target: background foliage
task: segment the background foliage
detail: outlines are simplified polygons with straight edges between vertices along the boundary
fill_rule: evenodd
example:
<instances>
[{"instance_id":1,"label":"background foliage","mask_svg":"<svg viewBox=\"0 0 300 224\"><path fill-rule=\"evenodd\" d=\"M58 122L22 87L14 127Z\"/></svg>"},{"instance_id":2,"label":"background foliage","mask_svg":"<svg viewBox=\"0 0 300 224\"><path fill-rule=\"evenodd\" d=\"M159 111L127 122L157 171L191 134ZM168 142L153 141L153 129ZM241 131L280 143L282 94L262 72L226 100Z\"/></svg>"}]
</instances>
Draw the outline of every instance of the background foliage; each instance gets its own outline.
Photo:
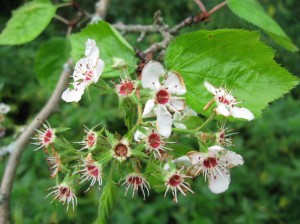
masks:
<instances>
[{"instance_id":1,"label":"background foliage","mask_svg":"<svg viewBox=\"0 0 300 224\"><path fill-rule=\"evenodd\" d=\"M207 189L207 184L200 180L192 186L196 194L191 197L180 196L178 205L169 198L164 199L161 194L152 193L145 203L140 196L133 199L123 197L124 191L120 190L120 196L116 208L111 215L110 223L275 223L297 223L300 219L299 206L300 184L300 141L299 137L300 125L299 101L300 91L299 86L289 94L274 103L262 113L262 118L249 123L235 124L240 135L235 138L236 151L244 156L246 164L232 171L232 182L228 191L220 195L214 195ZM7 129L7 136L11 136L23 125L29 122L42 106L51 93L52 78L47 84L38 81L38 69L34 70L36 54L41 54L43 44L52 37L63 37L65 33L65 26L55 20L38 38L31 43L20 46L0 47L0 100L10 105L12 109L5 122ZM24 153L17 175L12 197L12 218L14 223L91 223L96 217L99 194L96 188L86 193L81 192L79 196L79 204L75 212L65 213L65 208L58 204L49 205L51 198L45 199L46 190L56 182L49 179L49 175L42 152L33 152L33 146L28 146ZM126 131L125 127L119 125L123 123L122 114L118 109L117 101L115 96L98 97L98 90L91 89L91 102L87 97L79 104L63 104L49 121L54 126L64 126L73 128L68 133L70 138L80 141L82 137L83 123L89 127L104 121L111 131L120 130L121 134ZM175 24L190 15L194 15L199 11L192 0L157 1L153 0L146 1L130 0L113 0L106 20L113 22L121 21L125 23L152 23L152 16L157 9L161 10L166 22ZM298 0L260 0L263 6L270 16L276 20L296 45L300 46L300 4ZM203 23L184 30L181 32L203 29L228 28L243 28L251 30L258 30L253 25L241 20L226 8L213 15L210 23ZM276 49L276 61L284 66L295 75L299 74L299 53L293 54L282 48L261 31L262 39L269 45ZM5 1L0 7L0 28L3 29L5 22L11 17L11 11L21 5L24 1ZM126 35L127 40L134 46L143 49L150 43L159 39L158 35L147 36L145 42L136 44L137 35ZM94 5L87 1L78 1L86 10L93 11ZM58 13L71 18L74 12L69 9L59 9ZM0 147L11 142L12 137L1 140ZM221 1L204 1L209 8ZM63 58L69 54L67 46L61 53ZM4 157L0 165L1 175L6 162Z\"/></svg>"}]
</instances>

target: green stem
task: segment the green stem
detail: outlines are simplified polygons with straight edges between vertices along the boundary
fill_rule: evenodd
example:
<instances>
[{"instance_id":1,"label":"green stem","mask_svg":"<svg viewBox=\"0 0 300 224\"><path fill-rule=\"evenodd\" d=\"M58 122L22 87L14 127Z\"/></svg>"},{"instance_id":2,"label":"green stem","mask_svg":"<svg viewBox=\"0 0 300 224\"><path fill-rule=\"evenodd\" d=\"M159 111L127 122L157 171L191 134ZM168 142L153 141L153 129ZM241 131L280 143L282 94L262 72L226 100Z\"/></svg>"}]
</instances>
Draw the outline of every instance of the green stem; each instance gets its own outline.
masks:
<instances>
[{"instance_id":1,"label":"green stem","mask_svg":"<svg viewBox=\"0 0 300 224\"><path fill-rule=\"evenodd\" d=\"M211 121L215 118L216 114L214 111L213 112L210 116L211 117L208 117L206 121L199 127L194 130L194 132L196 132L200 130L204 127Z\"/></svg>"},{"instance_id":2,"label":"green stem","mask_svg":"<svg viewBox=\"0 0 300 224\"><path fill-rule=\"evenodd\" d=\"M69 6L73 5L73 3L71 2L66 3L56 4L55 6L58 8Z\"/></svg>"}]
</instances>

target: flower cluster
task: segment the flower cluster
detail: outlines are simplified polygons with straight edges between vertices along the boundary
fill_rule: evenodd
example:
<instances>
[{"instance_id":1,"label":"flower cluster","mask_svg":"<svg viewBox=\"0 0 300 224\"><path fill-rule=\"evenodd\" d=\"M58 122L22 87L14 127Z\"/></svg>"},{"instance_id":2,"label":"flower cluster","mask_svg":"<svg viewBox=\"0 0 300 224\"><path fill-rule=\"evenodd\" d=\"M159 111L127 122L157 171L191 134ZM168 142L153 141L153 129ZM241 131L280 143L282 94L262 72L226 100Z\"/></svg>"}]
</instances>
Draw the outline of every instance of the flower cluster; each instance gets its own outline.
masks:
<instances>
[{"instance_id":1,"label":"flower cluster","mask_svg":"<svg viewBox=\"0 0 300 224\"><path fill-rule=\"evenodd\" d=\"M118 58L113 58L113 69L120 73L120 82L116 83L112 80L107 85L119 98L120 105L125 113L125 119L128 132L122 136L117 133L113 134L104 127L97 131L99 125L90 129L85 127L84 134L79 141L71 143L60 134L67 129L53 128L48 123L43 125L43 129L37 131L34 144L38 145L37 149L44 148L47 155L46 160L50 170L50 177L57 177L57 181L64 175L63 181L51 189L50 195L67 206L71 203L73 207L78 202L75 194L81 186L87 185L86 192L96 185L100 189L104 181L110 181L119 187L124 186L125 196L132 191L132 197L140 192L145 200L150 194L150 187L158 181L165 186L165 197L170 190L176 203L178 199L178 192L185 196L198 190L192 188L193 179L203 176L211 192L218 194L227 190L230 183L230 169L244 163L242 156L225 148L234 146L232 137L235 133L225 125L226 121L221 123L216 131L209 131L205 125L215 118L228 121L228 117L250 120L255 118L250 110L239 106L240 102L233 96L231 91L223 87L216 87L205 80L204 86L213 97L204 108L205 113L210 113L208 119L204 122L197 112L188 106L184 96L188 91L185 85L183 77L177 71L167 71L159 62L151 61L144 66L139 77L135 79L128 73L126 60ZM99 58L99 50L95 41L88 38L86 44L85 56L76 63L75 70L72 76L74 80L73 87L66 90L62 95L62 99L68 102L78 102L87 87L98 82L99 77L104 70L104 61ZM187 152L179 142L182 136L186 138L195 139L200 145L192 151ZM138 112L134 114L132 107Z\"/></svg>"}]
</instances>

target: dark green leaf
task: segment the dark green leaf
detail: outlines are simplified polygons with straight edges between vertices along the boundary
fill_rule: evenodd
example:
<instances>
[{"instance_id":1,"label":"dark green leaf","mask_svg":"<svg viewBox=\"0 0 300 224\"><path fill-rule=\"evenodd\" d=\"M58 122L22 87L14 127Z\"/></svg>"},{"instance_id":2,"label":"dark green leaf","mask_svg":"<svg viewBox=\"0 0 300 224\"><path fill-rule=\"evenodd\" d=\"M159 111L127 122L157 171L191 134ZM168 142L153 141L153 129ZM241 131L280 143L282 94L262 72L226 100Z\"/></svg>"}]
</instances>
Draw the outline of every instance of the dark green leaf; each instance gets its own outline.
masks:
<instances>
[{"instance_id":1,"label":"dark green leaf","mask_svg":"<svg viewBox=\"0 0 300 224\"><path fill-rule=\"evenodd\" d=\"M267 14L259 3L255 0L228 0L228 5L232 12L243 19L257 26L262 29L273 38L276 42L292 52L298 51L298 47L294 45L290 39L276 22Z\"/></svg>"},{"instance_id":2,"label":"dark green leaf","mask_svg":"<svg viewBox=\"0 0 300 224\"><path fill-rule=\"evenodd\" d=\"M37 74L38 79L43 86L49 90L53 90L54 89L62 71L63 71L63 67L66 62L70 56L70 45L68 39L64 38L56 37L44 43L40 48L37 54L35 62L35 70Z\"/></svg>"},{"instance_id":3,"label":"dark green leaf","mask_svg":"<svg viewBox=\"0 0 300 224\"><path fill-rule=\"evenodd\" d=\"M0 36L0 45L14 45L23 44L27 42L31 41L37 37L47 26L50 22L56 11L56 7L49 2L34 1L26 4L21 7L13 12L13 16L8 22L5 28Z\"/></svg>"}]
</instances>

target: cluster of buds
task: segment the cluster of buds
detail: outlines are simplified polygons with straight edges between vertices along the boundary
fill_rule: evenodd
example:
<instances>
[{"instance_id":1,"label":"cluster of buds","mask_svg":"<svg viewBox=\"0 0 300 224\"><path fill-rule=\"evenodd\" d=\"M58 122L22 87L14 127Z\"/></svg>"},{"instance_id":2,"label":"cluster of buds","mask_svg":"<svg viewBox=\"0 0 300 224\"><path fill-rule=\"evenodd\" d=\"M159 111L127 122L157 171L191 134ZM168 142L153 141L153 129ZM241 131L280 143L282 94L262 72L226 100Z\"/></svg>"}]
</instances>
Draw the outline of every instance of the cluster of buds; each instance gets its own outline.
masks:
<instances>
[{"instance_id":1,"label":"cluster of buds","mask_svg":"<svg viewBox=\"0 0 300 224\"><path fill-rule=\"evenodd\" d=\"M125 187L125 197L130 190L133 196L141 192L144 199L150 195L150 186L155 178L165 184L165 196L171 190L175 202L177 202L179 192L185 196L189 193L194 193L190 184L193 179L203 176L212 192L218 194L227 190L231 179L229 169L244 163L242 156L224 148L234 146L231 137L234 133L223 123L217 132L203 132L203 127L216 116L240 118L248 120L253 120L254 116L248 109L237 106L239 103L229 90L225 88L217 88L205 80L204 85L213 96L203 110L207 110L213 105L211 116L197 128L189 129L185 122L192 117L200 119L197 112L187 106L184 97L187 91L183 78L178 72L166 70L159 62L151 61L144 66L138 79L132 79L127 70L127 65L124 59L114 58L112 68L121 72L119 84L114 83L114 89L119 98L121 103L131 98L131 102L137 109L137 121L135 125L127 125L128 133L123 136L111 133L103 127L100 131L95 131L96 127L89 129L85 127L83 140L78 142L75 148L64 138L59 138L59 129L51 128L48 123L43 125L43 129L37 132L35 144L40 146L36 149L44 148L48 155L47 160L50 170L50 177L66 174L62 182L54 187L49 195L54 195L54 199L67 204L67 210L71 202L73 206L77 203L75 192L80 184L88 184L87 191L95 185L100 189L103 181L113 181ZM86 43L85 56L77 62L75 67L73 88L69 88L62 94L62 99L68 102L79 101L86 87L97 82L104 68L104 63L99 56L99 49L94 40L89 39ZM177 139L182 134L198 140L200 150L181 154L176 151ZM129 109L124 106L125 113L132 113Z\"/></svg>"}]
</instances>

